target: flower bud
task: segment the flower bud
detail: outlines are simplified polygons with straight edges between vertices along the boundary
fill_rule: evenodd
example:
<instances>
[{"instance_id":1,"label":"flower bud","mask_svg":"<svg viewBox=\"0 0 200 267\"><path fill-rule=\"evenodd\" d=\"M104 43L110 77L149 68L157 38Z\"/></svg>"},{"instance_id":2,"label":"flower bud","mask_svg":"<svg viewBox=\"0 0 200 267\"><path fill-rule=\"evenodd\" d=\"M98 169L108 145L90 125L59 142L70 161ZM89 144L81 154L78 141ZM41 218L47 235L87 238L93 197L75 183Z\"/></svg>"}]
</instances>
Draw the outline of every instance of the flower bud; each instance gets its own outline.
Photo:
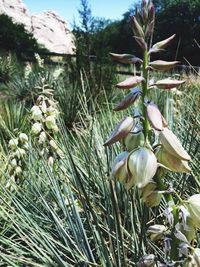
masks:
<instances>
[{"instance_id":1,"label":"flower bud","mask_svg":"<svg viewBox=\"0 0 200 267\"><path fill-rule=\"evenodd\" d=\"M139 261L136 266L139 267L151 267L155 266L155 256L152 254L148 254L150 255L146 255L142 257Z\"/></svg>"},{"instance_id":2,"label":"flower bud","mask_svg":"<svg viewBox=\"0 0 200 267\"><path fill-rule=\"evenodd\" d=\"M145 147L141 147L133 151L130 155L128 159L128 167L130 171L136 182L136 185L140 188L144 186L149 183L155 174L157 169L157 160L153 152L149 149Z\"/></svg>"},{"instance_id":3,"label":"flower bud","mask_svg":"<svg viewBox=\"0 0 200 267\"><path fill-rule=\"evenodd\" d=\"M22 148L26 149L27 151L29 149L29 145L26 141L26 143L23 143Z\"/></svg>"},{"instance_id":4,"label":"flower bud","mask_svg":"<svg viewBox=\"0 0 200 267\"><path fill-rule=\"evenodd\" d=\"M142 63L142 60L139 58L133 55L127 54L122 54L108 53L111 55L112 59L113 59L121 63L126 64L133 64L138 63L136 62Z\"/></svg>"},{"instance_id":5,"label":"flower bud","mask_svg":"<svg viewBox=\"0 0 200 267\"><path fill-rule=\"evenodd\" d=\"M16 176L17 175L18 175L22 173L22 168L19 166L18 165L15 169Z\"/></svg>"},{"instance_id":6,"label":"flower bud","mask_svg":"<svg viewBox=\"0 0 200 267\"><path fill-rule=\"evenodd\" d=\"M134 119L131 117L126 117L116 126L114 130L111 134L110 136L104 144L104 146L110 145L120 140L126 136L131 130L134 127L135 123Z\"/></svg>"},{"instance_id":7,"label":"flower bud","mask_svg":"<svg viewBox=\"0 0 200 267\"><path fill-rule=\"evenodd\" d=\"M162 115L159 110L157 106L155 104L151 103L149 103L146 108L147 110L147 115L148 119L150 122L153 128L159 131L162 131L163 127L163 124Z\"/></svg>"},{"instance_id":8,"label":"flower bud","mask_svg":"<svg viewBox=\"0 0 200 267\"><path fill-rule=\"evenodd\" d=\"M14 138L10 140L8 144L8 145L11 149L15 149L17 147L18 143L18 139L16 138Z\"/></svg>"},{"instance_id":9,"label":"flower bud","mask_svg":"<svg viewBox=\"0 0 200 267\"><path fill-rule=\"evenodd\" d=\"M200 267L200 250L199 248L195 248L193 249L192 247L191 256L190 254L185 262L184 261L183 267Z\"/></svg>"},{"instance_id":10,"label":"flower bud","mask_svg":"<svg viewBox=\"0 0 200 267\"><path fill-rule=\"evenodd\" d=\"M142 49L143 50L145 51L147 48L147 44L144 39L136 36L134 36L134 38L135 40Z\"/></svg>"},{"instance_id":11,"label":"flower bud","mask_svg":"<svg viewBox=\"0 0 200 267\"><path fill-rule=\"evenodd\" d=\"M193 252L193 256L195 263L197 267L200 267L200 248L194 248Z\"/></svg>"},{"instance_id":12,"label":"flower bud","mask_svg":"<svg viewBox=\"0 0 200 267\"><path fill-rule=\"evenodd\" d=\"M23 143L29 142L28 141L28 136L24 133L20 133L19 136L19 140Z\"/></svg>"},{"instance_id":13,"label":"flower bud","mask_svg":"<svg viewBox=\"0 0 200 267\"><path fill-rule=\"evenodd\" d=\"M176 36L175 34L173 35L168 38L153 45L151 49L153 53L154 52L159 52L161 50L166 48L171 42L171 40Z\"/></svg>"},{"instance_id":14,"label":"flower bud","mask_svg":"<svg viewBox=\"0 0 200 267\"><path fill-rule=\"evenodd\" d=\"M126 179L128 174L127 165L127 159L129 154L126 150L125 152L120 153L115 159L112 166L112 175L121 182L124 182Z\"/></svg>"},{"instance_id":15,"label":"flower bud","mask_svg":"<svg viewBox=\"0 0 200 267\"><path fill-rule=\"evenodd\" d=\"M168 168L172 171L175 172L186 173L191 171L190 166L189 168L188 162L187 160L183 160L179 158L178 158L171 154L163 147L159 149L157 153L156 151L156 156L159 162Z\"/></svg>"},{"instance_id":16,"label":"flower bud","mask_svg":"<svg viewBox=\"0 0 200 267\"><path fill-rule=\"evenodd\" d=\"M20 148L19 148L15 151L14 155L19 159L25 156L26 155L26 151L24 149Z\"/></svg>"},{"instance_id":17,"label":"flower bud","mask_svg":"<svg viewBox=\"0 0 200 267\"><path fill-rule=\"evenodd\" d=\"M32 129L31 130L32 134L37 135L41 132L42 128L42 124L37 122L32 125Z\"/></svg>"},{"instance_id":18,"label":"flower bud","mask_svg":"<svg viewBox=\"0 0 200 267\"><path fill-rule=\"evenodd\" d=\"M127 108L135 102L141 94L141 93L140 89L136 88L135 88L133 89L132 89L130 93L119 103L117 105L114 109L115 111L119 111L123 110Z\"/></svg>"},{"instance_id":19,"label":"flower bud","mask_svg":"<svg viewBox=\"0 0 200 267\"><path fill-rule=\"evenodd\" d=\"M60 158L64 158L64 153L63 152L59 147L56 151L56 152Z\"/></svg>"},{"instance_id":20,"label":"flower bud","mask_svg":"<svg viewBox=\"0 0 200 267\"><path fill-rule=\"evenodd\" d=\"M151 21L155 19L155 8L152 2L153 1L149 1L148 8L148 17L149 21Z\"/></svg>"},{"instance_id":21,"label":"flower bud","mask_svg":"<svg viewBox=\"0 0 200 267\"><path fill-rule=\"evenodd\" d=\"M141 196L142 200L145 201L148 196L154 192L157 186L155 182L151 181L153 182L151 182L144 186L145 187L140 188Z\"/></svg>"},{"instance_id":22,"label":"flower bud","mask_svg":"<svg viewBox=\"0 0 200 267\"><path fill-rule=\"evenodd\" d=\"M17 162L15 158L13 158L10 163L10 164L12 167L16 167L17 166Z\"/></svg>"},{"instance_id":23,"label":"flower bud","mask_svg":"<svg viewBox=\"0 0 200 267\"><path fill-rule=\"evenodd\" d=\"M150 226L147 230L147 234L151 237L149 238L153 241L156 241L162 238L167 230L166 226L162 225L154 225Z\"/></svg>"},{"instance_id":24,"label":"flower bud","mask_svg":"<svg viewBox=\"0 0 200 267\"><path fill-rule=\"evenodd\" d=\"M147 206L150 207L154 207L159 205L162 197L162 195L159 191L155 191L151 193L151 194L146 197L145 201L144 201Z\"/></svg>"},{"instance_id":25,"label":"flower bud","mask_svg":"<svg viewBox=\"0 0 200 267\"><path fill-rule=\"evenodd\" d=\"M144 78L139 76L132 76L134 77L130 77L123 81L117 84L116 86L121 89L129 89L134 87L143 81L144 81Z\"/></svg>"},{"instance_id":26,"label":"flower bud","mask_svg":"<svg viewBox=\"0 0 200 267\"><path fill-rule=\"evenodd\" d=\"M48 165L52 167L54 163L54 159L51 155L48 159Z\"/></svg>"},{"instance_id":27,"label":"flower bud","mask_svg":"<svg viewBox=\"0 0 200 267\"><path fill-rule=\"evenodd\" d=\"M181 62L177 61L171 61L171 62L160 60L155 60L157 61L150 62L150 64L153 68L154 69L160 71L165 71L169 70L173 68L179 63Z\"/></svg>"},{"instance_id":28,"label":"flower bud","mask_svg":"<svg viewBox=\"0 0 200 267\"><path fill-rule=\"evenodd\" d=\"M45 123L48 129L50 129L50 130L55 128L56 126L56 121L55 116L51 116L53 115L49 116L48 116L45 121Z\"/></svg>"},{"instance_id":29,"label":"flower bud","mask_svg":"<svg viewBox=\"0 0 200 267\"><path fill-rule=\"evenodd\" d=\"M159 80L154 84L151 86L155 86L162 89L171 89L179 86L183 84L184 82L185 84L185 80L176 80L168 78L167 79Z\"/></svg>"},{"instance_id":30,"label":"flower bud","mask_svg":"<svg viewBox=\"0 0 200 267\"><path fill-rule=\"evenodd\" d=\"M147 37L152 35L154 30L155 22L155 20L152 20L152 21L148 23L145 33L145 37L146 35Z\"/></svg>"},{"instance_id":31,"label":"flower bud","mask_svg":"<svg viewBox=\"0 0 200 267\"><path fill-rule=\"evenodd\" d=\"M132 16L131 20L132 24L132 28L135 36L139 37L144 38L144 33L142 27L138 22L135 16Z\"/></svg>"},{"instance_id":32,"label":"flower bud","mask_svg":"<svg viewBox=\"0 0 200 267\"><path fill-rule=\"evenodd\" d=\"M41 144L45 142L47 140L47 136L45 132L44 131L40 133L38 142Z\"/></svg>"},{"instance_id":33,"label":"flower bud","mask_svg":"<svg viewBox=\"0 0 200 267\"><path fill-rule=\"evenodd\" d=\"M171 154L180 159L187 160L191 160L191 158L189 155L182 146L180 142L174 133L166 127L162 131L159 136L160 138L161 143L162 143L164 148Z\"/></svg>"},{"instance_id":34,"label":"flower bud","mask_svg":"<svg viewBox=\"0 0 200 267\"><path fill-rule=\"evenodd\" d=\"M200 228L200 194L196 194L192 196L186 201L187 208L190 214L191 220L192 218L191 222L195 227Z\"/></svg>"},{"instance_id":35,"label":"flower bud","mask_svg":"<svg viewBox=\"0 0 200 267\"><path fill-rule=\"evenodd\" d=\"M54 140L50 140L49 144L50 144L51 147L55 150L59 149L58 148L58 146Z\"/></svg>"},{"instance_id":36,"label":"flower bud","mask_svg":"<svg viewBox=\"0 0 200 267\"><path fill-rule=\"evenodd\" d=\"M131 151L138 147L139 147L143 146L145 142L145 138L143 133L144 132L140 131L136 133L132 132L131 132L123 139L123 143L128 151Z\"/></svg>"},{"instance_id":37,"label":"flower bud","mask_svg":"<svg viewBox=\"0 0 200 267\"><path fill-rule=\"evenodd\" d=\"M31 108L32 118L34 121L40 121L43 117L41 109L39 108L40 107L35 105Z\"/></svg>"},{"instance_id":38,"label":"flower bud","mask_svg":"<svg viewBox=\"0 0 200 267\"><path fill-rule=\"evenodd\" d=\"M42 101L42 102L40 106L41 111L45 114L46 114L47 110L47 106L45 101Z\"/></svg>"},{"instance_id":39,"label":"flower bud","mask_svg":"<svg viewBox=\"0 0 200 267\"><path fill-rule=\"evenodd\" d=\"M57 116L58 112L58 110L52 106L49 106L47 109L47 114L51 116Z\"/></svg>"}]
</instances>

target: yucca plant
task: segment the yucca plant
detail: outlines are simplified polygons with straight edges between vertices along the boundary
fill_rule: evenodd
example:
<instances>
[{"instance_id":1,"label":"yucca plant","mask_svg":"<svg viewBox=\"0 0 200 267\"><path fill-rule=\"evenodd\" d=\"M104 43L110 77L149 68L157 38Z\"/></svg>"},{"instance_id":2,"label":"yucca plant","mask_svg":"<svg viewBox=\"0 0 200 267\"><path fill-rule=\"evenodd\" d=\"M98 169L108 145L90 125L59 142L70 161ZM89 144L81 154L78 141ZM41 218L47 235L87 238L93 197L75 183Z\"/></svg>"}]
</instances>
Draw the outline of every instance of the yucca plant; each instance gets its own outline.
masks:
<instances>
[{"instance_id":1,"label":"yucca plant","mask_svg":"<svg viewBox=\"0 0 200 267\"><path fill-rule=\"evenodd\" d=\"M112 171L112 175L125 186L128 190L134 186L136 186L142 199L146 206L151 208L159 205L163 197L166 202L166 206L162 213L167 217L162 220L162 224L156 224L156 218L153 219L153 224L146 230L152 241L161 241L160 248L164 254L164 260L156 259L155 255L151 254L143 255L136 266L153 266L156 264L160 266L168 266L180 264L184 264L184 266L199 265L199 249L192 246L195 235L195 229L199 228L199 222L198 217L200 213L197 212L200 198L200 194L194 195L187 200L183 200L170 182L166 178L166 172L172 172L187 173L191 171L189 164L191 157L186 151L177 137L170 129L167 122L161 113L158 107L150 98L150 90L169 90L179 87L186 81L167 78L155 81L150 80L150 70L163 71L167 71L175 67L179 62L175 61L151 60L152 54L163 51L170 43L174 39L175 35L168 38L153 45L152 42L155 20L155 10L152 1L147 2L143 0L141 10L136 10L136 15L131 18L135 41L139 44L143 55L142 59L133 55L127 54L111 54L114 60L128 64L140 64L141 68L141 75L131 77L117 84L118 89L131 89L126 97L115 107L115 111L123 110L129 107L140 99L138 107L133 109L133 113L120 121L104 145L109 146L120 140L123 150L116 158L113 164Z\"/></svg>"}]
</instances>

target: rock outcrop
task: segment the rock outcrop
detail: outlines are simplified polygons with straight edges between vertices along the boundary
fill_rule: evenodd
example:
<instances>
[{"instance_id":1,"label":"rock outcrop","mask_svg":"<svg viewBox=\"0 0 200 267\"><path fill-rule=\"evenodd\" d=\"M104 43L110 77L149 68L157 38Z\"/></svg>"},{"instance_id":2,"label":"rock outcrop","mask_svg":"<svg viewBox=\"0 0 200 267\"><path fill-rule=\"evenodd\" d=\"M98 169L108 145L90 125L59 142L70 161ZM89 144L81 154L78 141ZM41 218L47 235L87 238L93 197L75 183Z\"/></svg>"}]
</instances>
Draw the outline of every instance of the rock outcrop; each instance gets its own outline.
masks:
<instances>
[{"instance_id":1,"label":"rock outcrop","mask_svg":"<svg viewBox=\"0 0 200 267\"><path fill-rule=\"evenodd\" d=\"M30 15L27 9L22 0L0 0L0 13L4 13L12 18L13 22L18 23L24 24L26 30L33 33L34 36L38 42L40 44L47 48L51 52L67 54L74 54L75 48L74 41L74 37L68 28L66 23L59 15L52 11L50 11L39 14Z\"/></svg>"}]
</instances>

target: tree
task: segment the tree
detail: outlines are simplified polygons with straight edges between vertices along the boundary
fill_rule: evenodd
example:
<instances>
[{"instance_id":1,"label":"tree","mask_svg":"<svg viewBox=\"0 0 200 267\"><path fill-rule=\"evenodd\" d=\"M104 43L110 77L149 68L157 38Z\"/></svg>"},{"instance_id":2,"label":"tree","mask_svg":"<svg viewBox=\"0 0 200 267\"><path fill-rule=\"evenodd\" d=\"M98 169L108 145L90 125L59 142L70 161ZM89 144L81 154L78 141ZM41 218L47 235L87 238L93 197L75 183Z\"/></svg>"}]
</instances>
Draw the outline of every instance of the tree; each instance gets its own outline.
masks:
<instances>
[{"instance_id":1,"label":"tree","mask_svg":"<svg viewBox=\"0 0 200 267\"><path fill-rule=\"evenodd\" d=\"M15 52L18 57L22 55L24 53L31 51L36 51L40 48L36 40L31 33L29 33L25 30L24 25L20 24L15 24L10 17L4 14L0 14L0 26L1 24L0 31L0 49L2 49L8 51Z\"/></svg>"},{"instance_id":2,"label":"tree","mask_svg":"<svg viewBox=\"0 0 200 267\"><path fill-rule=\"evenodd\" d=\"M176 31L176 44L172 46L173 54L174 58L176 57L182 61L184 57L188 60L194 65L200 65L200 57L199 48L195 45L194 38L200 44L200 16L199 12L200 8L200 0L172 0L166 1L154 0L157 12L157 23L156 27L155 42L159 39L163 39L172 34Z\"/></svg>"}]
</instances>

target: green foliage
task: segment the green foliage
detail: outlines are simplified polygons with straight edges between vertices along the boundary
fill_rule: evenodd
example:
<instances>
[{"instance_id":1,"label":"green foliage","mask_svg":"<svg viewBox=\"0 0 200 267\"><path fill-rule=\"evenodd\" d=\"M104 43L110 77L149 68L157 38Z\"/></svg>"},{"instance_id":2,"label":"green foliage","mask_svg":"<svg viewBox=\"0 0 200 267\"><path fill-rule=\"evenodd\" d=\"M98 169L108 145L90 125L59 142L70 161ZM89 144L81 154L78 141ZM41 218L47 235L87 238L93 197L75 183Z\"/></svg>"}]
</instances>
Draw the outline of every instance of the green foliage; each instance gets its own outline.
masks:
<instances>
[{"instance_id":1,"label":"green foliage","mask_svg":"<svg viewBox=\"0 0 200 267\"><path fill-rule=\"evenodd\" d=\"M111 62L109 56L108 58L109 47L107 43L108 38L107 33L103 32L105 27L109 22L103 19L93 17L87 0L81 0L81 8L79 9L80 19L80 26L74 25L74 29L73 32L75 36L76 56L76 71L78 79L80 80L80 72L85 72L87 77L90 88L93 88L93 98L99 95L104 88L108 94L112 95L112 86L116 78L114 73L116 69L114 64Z\"/></svg>"},{"instance_id":2,"label":"green foliage","mask_svg":"<svg viewBox=\"0 0 200 267\"><path fill-rule=\"evenodd\" d=\"M4 54L4 55L0 57L0 83L4 83L4 84L8 82L18 73L20 73L20 68L22 71L22 67L21 64L17 61L16 56L9 53L8 55Z\"/></svg>"},{"instance_id":3,"label":"green foliage","mask_svg":"<svg viewBox=\"0 0 200 267\"><path fill-rule=\"evenodd\" d=\"M171 1L155 1L155 5L157 8L157 23L155 37L155 41L166 38L166 37L171 35L174 32L176 32L177 38L176 44L171 46L173 53L173 58L177 58L183 61L184 56L191 64L198 66L200 61L199 53L199 49L193 40L196 39L198 43L200 40L200 16L199 18L200 2L197 0L188 1L186 0L183 1L181 0Z\"/></svg>"},{"instance_id":4,"label":"green foliage","mask_svg":"<svg viewBox=\"0 0 200 267\"><path fill-rule=\"evenodd\" d=\"M27 32L22 24L18 24L14 23L13 22L11 18L4 14L0 14L0 26L1 24L0 31L0 48L6 51L10 51L15 52L17 56L22 56L22 54L30 51L33 53L32 51L37 51L39 47L36 40L35 39L32 34Z\"/></svg>"},{"instance_id":5,"label":"green foliage","mask_svg":"<svg viewBox=\"0 0 200 267\"><path fill-rule=\"evenodd\" d=\"M103 148L102 144L116 121L121 119L122 114L117 113L113 114L113 105L106 102L100 107L93 102L95 113L92 117L86 105L83 114L78 116L80 123L69 133L62 122L60 126L61 132L59 144L65 155L59 166L52 170L48 167L46 162L37 156L40 149L32 147L27 162L27 171L25 175L25 182L16 191L12 192L1 185L0 196L1 201L0 210L1 215L0 220L1 229L0 242L2 248L0 262L4 266L41 266L113 266L119 265L126 266L134 266L140 255L146 253L145 246L147 241L149 250L161 259L164 257L159 247L146 238L144 233L152 219L156 216L158 222L162 223L164 202L159 209L155 208L148 212L140 201L138 193L135 189L129 193L117 182L111 181L109 176L112 160L119 151L118 147L108 150ZM192 84L189 89L184 91L181 97L182 105L181 110L187 108L187 112L180 112L179 118L171 106L168 112L172 115L175 122L175 128L194 160L192 166L193 174L185 175L169 176L176 189L182 191L182 197L196 192L198 188L194 180L199 178L199 166L197 162L199 155L198 149L199 143L198 135L199 129L199 115L197 107L193 110L187 103L192 101L198 103L199 93ZM164 105L167 95L157 90L155 98L160 99L160 105ZM177 96L172 93L168 95L176 104ZM1 173L1 178L9 179L5 172ZM192 118L196 118L195 125ZM148 224L142 224L143 220Z\"/></svg>"},{"instance_id":6,"label":"green foliage","mask_svg":"<svg viewBox=\"0 0 200 267\"><path fill-rule=\"evenodd\" d=\"M199 19L200 2L197 0L188 1L186 0L183 1L181 0L161 1L157 0L159 1L154 1L157 13L156 17L157 21L156 22L155 29L154 42L164 39L176 32L176 42L170 47L170 51L165 54L163 58L168 59L170 58L175 59L175 58L184 62L184 57L192 64L198 66L200 61L199 53L199 49L194 40L195 38L198 44L200 41L200 17ZM125 53L129 52L138 55L139 51L138 46L134 39L129 37L133 34L132 33L130 25L130 16L135 14L135 6L128 11L124 14L124 18L120 21L111 22L103 29L106 39L105 46L107 46L109 50L115 53Z\"/></svg>"}]
</instances>

